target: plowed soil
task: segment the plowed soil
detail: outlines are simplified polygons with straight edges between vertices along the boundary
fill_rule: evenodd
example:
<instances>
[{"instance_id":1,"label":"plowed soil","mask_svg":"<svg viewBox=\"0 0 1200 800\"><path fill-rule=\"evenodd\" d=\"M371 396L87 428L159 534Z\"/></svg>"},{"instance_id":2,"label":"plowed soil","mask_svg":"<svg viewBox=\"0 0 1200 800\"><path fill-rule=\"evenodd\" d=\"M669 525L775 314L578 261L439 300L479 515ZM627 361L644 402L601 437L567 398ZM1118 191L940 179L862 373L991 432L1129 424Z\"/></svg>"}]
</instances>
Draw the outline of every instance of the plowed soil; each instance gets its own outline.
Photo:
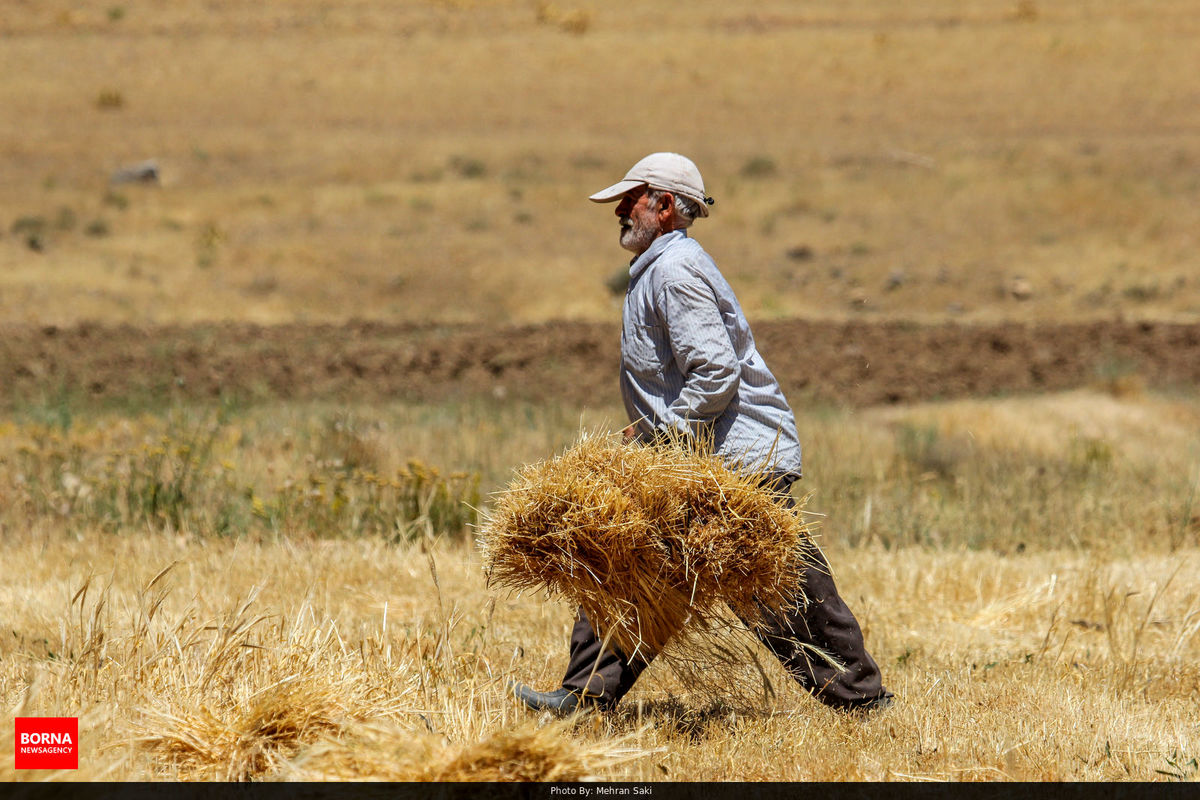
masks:
<instances>
[{"instance_id":1,"label":"plowed soil","mask_svg":"<svg viewBox=\"0 0 1200 800\"><path fill-rule=\"evenodd\" d=\"M566 323L516 327L410 325L353 322L340 325L288 325L271 327L237 324L145 328L128 326L0 327L0 400L10 406L62 397L109 403L131 398L207 399L227 395L251 399L325 399L438 401L472 396L503 397L582 404L617 403L618 328L611 324ZM816 401L855 406L1065 389L1107 381L1128 380L1154 388L1177 389L1200 385L1200 324L1109 321L1062 325L980 325L888 323L835 323L794 320L757 323L757 344L793 402Z\"/></svg>"}]
</instances>

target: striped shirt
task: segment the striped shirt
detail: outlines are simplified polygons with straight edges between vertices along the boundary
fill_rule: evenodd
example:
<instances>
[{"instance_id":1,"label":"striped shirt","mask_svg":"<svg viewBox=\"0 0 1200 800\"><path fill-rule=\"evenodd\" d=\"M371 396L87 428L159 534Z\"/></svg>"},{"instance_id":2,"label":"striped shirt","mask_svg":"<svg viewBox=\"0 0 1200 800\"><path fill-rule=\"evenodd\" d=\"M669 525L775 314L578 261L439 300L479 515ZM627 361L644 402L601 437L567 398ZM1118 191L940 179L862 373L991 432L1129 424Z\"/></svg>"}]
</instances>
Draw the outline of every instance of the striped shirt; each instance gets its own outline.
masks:
<instances>
[{"instance_id":1,"label":"striped shirt","mask_svg":"<svg viewBox=\"0 0 1200 800\"><path fill-rule=\"evenodd\" d=\"M794 418L778 383L756 349L751 330L731 287L703 248L681 230L660 236L632 262L623 311L620 384L625 407L643 442L668 429L697 438L711 437L716 451L730 464L798 477L801 472L801 451Z\"/></svg>"}]
</instances>

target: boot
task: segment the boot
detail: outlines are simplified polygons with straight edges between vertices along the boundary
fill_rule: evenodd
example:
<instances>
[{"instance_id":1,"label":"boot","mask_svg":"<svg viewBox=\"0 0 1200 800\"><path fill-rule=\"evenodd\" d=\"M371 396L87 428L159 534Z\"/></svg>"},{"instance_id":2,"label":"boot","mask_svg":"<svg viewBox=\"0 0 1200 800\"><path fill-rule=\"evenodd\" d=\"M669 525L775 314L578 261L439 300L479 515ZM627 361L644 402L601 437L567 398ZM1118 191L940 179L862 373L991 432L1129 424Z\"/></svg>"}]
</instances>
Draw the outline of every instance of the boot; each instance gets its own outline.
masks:
<instances>
[{"instance_id":1,"label":"boot","mask_svg":"<svg viewBox=\"0 0 1200 800\"><path fill-rule=\"evenodd\" d=\"M536 711L549 711L560 716L566 716L581 710L596 708L596 704L592 698L586 698L570 690L563 688L547 692L539 692L524 684L509 682L509 688L515 697L531 710Z\"/></svg>"}]
</instances>

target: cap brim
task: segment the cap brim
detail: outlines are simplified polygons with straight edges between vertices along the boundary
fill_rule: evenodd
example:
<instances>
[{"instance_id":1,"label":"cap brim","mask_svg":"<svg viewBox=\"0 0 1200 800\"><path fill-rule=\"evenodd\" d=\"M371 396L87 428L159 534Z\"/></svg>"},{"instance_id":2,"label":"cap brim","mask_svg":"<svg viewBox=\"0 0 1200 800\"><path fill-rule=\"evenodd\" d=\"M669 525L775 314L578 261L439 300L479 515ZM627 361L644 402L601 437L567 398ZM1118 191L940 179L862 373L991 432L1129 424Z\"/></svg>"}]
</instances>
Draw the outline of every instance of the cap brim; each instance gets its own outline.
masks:
<instances>
[{"instance_id":1,"label":"cap brim","mask_svg":"<svg viewBox=\"0 0 1200 800\"><path fill-rule=\"evenodd\" d=\"M623 180L589 196L589 200L598 203L605 203L615 201L621 198L628 192L632 190L646 185L644 181L630 180Z\"/></svg>"}]
</instances>

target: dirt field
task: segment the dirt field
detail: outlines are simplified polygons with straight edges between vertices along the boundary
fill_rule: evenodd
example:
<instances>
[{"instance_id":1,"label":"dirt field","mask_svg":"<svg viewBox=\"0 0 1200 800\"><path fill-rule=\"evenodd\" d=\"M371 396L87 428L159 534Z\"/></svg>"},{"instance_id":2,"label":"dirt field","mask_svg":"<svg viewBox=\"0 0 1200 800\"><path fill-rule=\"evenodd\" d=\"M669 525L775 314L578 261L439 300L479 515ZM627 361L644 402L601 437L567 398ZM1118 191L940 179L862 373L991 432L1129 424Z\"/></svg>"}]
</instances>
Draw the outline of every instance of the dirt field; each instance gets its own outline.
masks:
<instances>
[{"instance_id":1,"label":"dirt field","mask_svg":"<svg viewBox=\"0 0 1200 800\"><path fill-rule=\"evenodd\" d=\"M570 323L509 327L352 323L319 326L230 324L151 328L82 325L70 328L10 326L0 329L0 386L8 403L47 402L67 397L100 401L215 398L223 394L248 399L302 399L335 398L436 401L464 395L487 395L582 404L614 401L618 333L614 325ZM922 325L899 323L766 321L756 326L759 347L795 402L813 401L856 406L1057 390L1093 385L1173 390L1200 383L1200 324L1099 322L1074 324Z\"/></svg>"}]
</instances>

